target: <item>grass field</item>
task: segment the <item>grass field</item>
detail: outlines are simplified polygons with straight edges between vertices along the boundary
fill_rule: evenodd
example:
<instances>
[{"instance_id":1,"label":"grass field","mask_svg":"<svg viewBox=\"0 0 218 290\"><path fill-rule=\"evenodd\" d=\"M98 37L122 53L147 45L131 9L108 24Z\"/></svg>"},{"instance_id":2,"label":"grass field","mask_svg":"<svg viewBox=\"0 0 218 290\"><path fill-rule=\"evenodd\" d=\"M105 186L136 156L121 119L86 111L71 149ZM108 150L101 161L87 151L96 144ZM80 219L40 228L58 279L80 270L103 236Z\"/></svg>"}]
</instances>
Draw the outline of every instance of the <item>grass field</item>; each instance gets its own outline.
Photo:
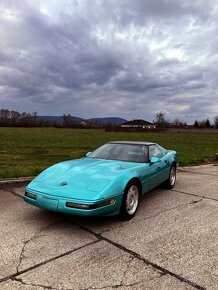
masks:
<instances>
[{"instance_id":1,"label":"grass field","mask_svg":"<svg viewBox=\"0 0 218 290\"><path fill-rule=\"evenodd\" d=\"M61 161L78 158L84 156L86 152L91 151L110 140L126 140L147 141L156 142L168 149L174 149L179 153L180 161L180 165L198 164L213 159L218 151L218 134L169 133L136 133L114 132L104 132L103 130L71 129L41 128L0 128L0 179L4 178L26 176L32 176L36 175L48 166Z\"/></svg>"}]
</instances>

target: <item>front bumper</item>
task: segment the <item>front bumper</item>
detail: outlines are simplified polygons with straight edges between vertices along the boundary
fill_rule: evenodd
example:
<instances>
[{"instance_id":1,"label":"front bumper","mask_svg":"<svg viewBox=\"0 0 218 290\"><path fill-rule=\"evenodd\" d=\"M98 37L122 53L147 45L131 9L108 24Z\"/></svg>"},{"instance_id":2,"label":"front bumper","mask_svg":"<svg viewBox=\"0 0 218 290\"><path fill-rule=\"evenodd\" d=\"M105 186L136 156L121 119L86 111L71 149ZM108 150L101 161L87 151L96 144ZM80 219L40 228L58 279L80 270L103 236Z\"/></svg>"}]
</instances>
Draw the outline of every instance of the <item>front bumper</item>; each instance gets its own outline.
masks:
<instances>
[{"instance_id":1,"label":"front bumper","mask_svg":"<svg viewBox=\"0 0 218 290\"><path fill-rule=\"evenodd\" d=\"M30 204L50 211L57 212L65 213L74 215L83 216L106 216L115 215L119 214L121 204L123 195L123 193L118 194L112 197L116 199L116 200L114 204L112 204L92 209L83 209L67 207L66 204L70 202L75 203L82 204L95 205L104 201L104 200L89 201L85 200L81 201L81 200L72 199L59 197L49 195L33 191L28 189L26 192L30 194L35 196L35 198L31 198L25 195L24 198L25 201Z\"/></svg>"}]
</instances>

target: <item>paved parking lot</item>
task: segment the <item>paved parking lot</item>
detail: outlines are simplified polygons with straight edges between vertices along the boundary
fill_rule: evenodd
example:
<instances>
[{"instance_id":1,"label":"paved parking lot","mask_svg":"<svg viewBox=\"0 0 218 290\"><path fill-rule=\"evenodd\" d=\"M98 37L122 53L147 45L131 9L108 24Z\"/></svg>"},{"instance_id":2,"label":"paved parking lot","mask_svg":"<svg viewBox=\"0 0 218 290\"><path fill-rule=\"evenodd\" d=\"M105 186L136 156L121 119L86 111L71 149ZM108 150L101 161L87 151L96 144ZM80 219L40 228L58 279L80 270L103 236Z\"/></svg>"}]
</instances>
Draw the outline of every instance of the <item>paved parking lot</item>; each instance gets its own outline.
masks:
<instances>
[{"instance_id":1,"label":"paved parking lot","mask_svg":"<svg viewBox=\"0 0 218 290\"><path fill-rule=\"evenodd\" d=\"M123 222L116 218L81 218L48 212L24 203L22 197L25 185L0 184L0 289L81 289L159 289L181 290L190 289L218 289L218 166L212 165L182 168L177 174L177 183L174 189L170 191L157 188L142 198L138 213L131 221Z\"/></svg>"}]
</instances>

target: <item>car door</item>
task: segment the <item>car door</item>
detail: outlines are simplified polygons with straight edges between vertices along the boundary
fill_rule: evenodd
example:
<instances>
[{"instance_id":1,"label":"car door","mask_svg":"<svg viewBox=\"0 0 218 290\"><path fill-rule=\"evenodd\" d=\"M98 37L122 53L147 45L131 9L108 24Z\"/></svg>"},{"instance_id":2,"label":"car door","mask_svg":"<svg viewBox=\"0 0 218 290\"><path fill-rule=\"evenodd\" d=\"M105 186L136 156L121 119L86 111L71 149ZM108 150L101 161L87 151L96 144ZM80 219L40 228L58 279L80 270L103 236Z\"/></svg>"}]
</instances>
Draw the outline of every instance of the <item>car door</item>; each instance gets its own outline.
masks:
<instances>
[{"instance_id":1,"label":"car door","mask_svg":"<svg viewBox=\"0 0 218 290\"><path fill-rule=\"evenodd\" d=\"M167 179L168 169L169 165L167 159L158 146L154 144L149 146L149 161L150 161L152 157L156 157L160 158L160 162L153 163L149 162L149 189L151 189L157 186Z\"/></svg>"},{"instance_id":2,"label":"car door","mask_svg":"<svg viewBox=\"0 0 218 290\"><path fill-rule=\"evenodd\" d=\"M149 185L149 180L150 176L149 171L149 166L150 168L148 157L148 146L146 145L147 146L143 146L144 154L144 161L145 162L141 163L140 168L138 172L138 175L142 184L142 192L143 194L149 191L150 190Z\"/></svg>"}]
</instances>

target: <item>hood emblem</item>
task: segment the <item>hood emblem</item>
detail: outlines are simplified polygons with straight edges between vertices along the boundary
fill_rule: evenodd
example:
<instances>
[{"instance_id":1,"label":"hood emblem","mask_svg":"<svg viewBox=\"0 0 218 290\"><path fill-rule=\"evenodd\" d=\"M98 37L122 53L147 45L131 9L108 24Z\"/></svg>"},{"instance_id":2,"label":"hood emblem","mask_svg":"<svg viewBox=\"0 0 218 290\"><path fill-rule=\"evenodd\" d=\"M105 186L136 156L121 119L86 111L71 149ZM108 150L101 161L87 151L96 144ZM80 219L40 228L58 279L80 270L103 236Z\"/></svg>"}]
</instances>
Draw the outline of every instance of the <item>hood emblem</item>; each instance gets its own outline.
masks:
<instances>
[{"instance_id":1,"label":"hood emblem","mask_svg":"<svg viewBox=\"0 0 218 290\"><path fill-rule=\"evenodd\" d=\"M64 181L60 183L60 186L64 186L68 184L66 183L68 182Z\"/></svg>"}]
</instances>

